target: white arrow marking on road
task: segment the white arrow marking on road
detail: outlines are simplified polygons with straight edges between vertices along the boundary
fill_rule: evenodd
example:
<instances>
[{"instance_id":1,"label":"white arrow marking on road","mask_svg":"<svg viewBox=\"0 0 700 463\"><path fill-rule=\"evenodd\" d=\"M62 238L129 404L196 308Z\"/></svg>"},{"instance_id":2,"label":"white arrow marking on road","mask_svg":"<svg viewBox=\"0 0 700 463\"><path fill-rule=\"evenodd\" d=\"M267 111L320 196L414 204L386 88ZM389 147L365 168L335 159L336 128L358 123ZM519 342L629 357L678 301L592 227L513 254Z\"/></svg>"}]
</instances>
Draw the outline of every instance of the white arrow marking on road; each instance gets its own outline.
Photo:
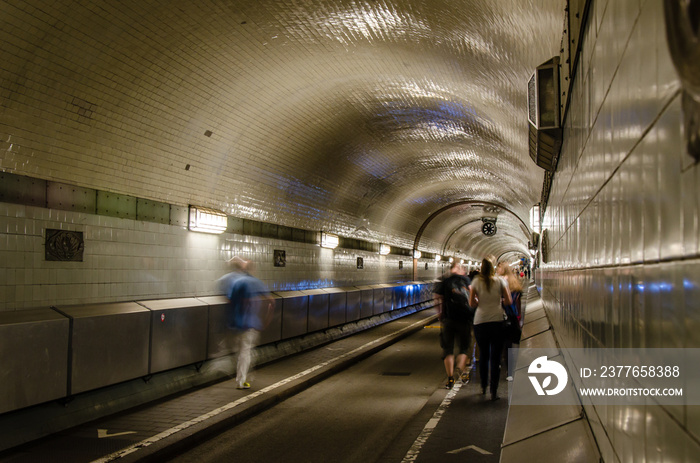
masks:
<instances>
[{"instance_id":1,"label":"white arrow marking on road","mask_svg":"<svg viewBox=\"0 0 700 463\"><path fill-rule=\"evenodd\" d=\"M468 450L474 450L484 455L491 455L492 453L483 449L480 448L474 445L470 445L470 446L465 447L447 452L447 453L451 454L455 454Z\"/></svg>"},{"instance_id":2,"label":"white arrow marking on road","mask_svg":"<svg viewBox=\"0 0 700 463\"><path fill-rule=\"evenodd\" d=\"M121 432L117 433L109 434L107 429L98 429L98 438L102 439L103 438L107 438L137 433L134 431Z\"/></svg>"}]
</instances>

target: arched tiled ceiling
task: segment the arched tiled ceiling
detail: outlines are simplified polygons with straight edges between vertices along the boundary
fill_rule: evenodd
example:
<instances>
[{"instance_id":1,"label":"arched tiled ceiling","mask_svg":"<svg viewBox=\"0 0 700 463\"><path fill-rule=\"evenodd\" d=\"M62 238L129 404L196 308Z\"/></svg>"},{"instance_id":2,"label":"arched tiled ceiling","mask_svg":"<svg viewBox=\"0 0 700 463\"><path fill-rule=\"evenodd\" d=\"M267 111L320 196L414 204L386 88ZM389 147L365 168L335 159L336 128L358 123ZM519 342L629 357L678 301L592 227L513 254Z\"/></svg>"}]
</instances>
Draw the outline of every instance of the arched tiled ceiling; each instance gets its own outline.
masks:
<instances>
[{"instance_id":1,"label":"arched tiled ceiling","mask_svg":"<svg viewBox=\"0 0 700 463\"><path fill-rule=\"evenodd\" d=\"M440 255L458 256L477 261L486 255L492 254L497 257L507 250L524 255L528 255L527 243L530 238L527 222L522 221L518 216L508 209L496 207L492 204L478 201L465 200L454 204L445 206L426 221L424 233L441 238ZM482 230L483 218L495 219L498 232L493 236L487 236L483 234ZM419 233L419 240L422 241Z\"/></svg>"},{"instance_id":2,"label":"arched tiled ceiling","mask_svg":"<svg viewBox=\"0 0 700 463\"><path fill-rule=\"evenodd\" d=\"M114 2L33 0L0 4L3 27L3 146L0 169L177 204L195 204L215 207L237 216L411 247L417 231L426 218L444 206L467 198L502 204L526 222L530 208L539 198L544 174L527 156L526 82L535 67L559 53L565 0L240 0L207 0L187 1L125 0ZM437 253L446 245L471 256L525 249L527 239L515 217L499 216L499 234L486 238L478 232L479 222L459 228L475 216L454 209L426 230L420 247Z\"/></svg>"}]
</instances>

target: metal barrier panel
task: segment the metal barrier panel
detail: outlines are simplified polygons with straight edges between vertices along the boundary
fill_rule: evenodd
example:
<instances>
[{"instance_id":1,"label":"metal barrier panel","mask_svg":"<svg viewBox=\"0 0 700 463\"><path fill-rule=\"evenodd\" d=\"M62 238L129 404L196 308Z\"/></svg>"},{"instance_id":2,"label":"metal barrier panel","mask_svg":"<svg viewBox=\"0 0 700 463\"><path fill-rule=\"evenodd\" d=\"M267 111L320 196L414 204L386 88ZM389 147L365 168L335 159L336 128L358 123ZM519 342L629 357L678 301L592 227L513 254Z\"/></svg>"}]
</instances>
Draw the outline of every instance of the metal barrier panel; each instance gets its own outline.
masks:
<instances>
[{"instance_id":1,"label":"metal barrier panel","mask_svg":"<svg viewBox=\"0 0 700 463\"><path fill-rule=\"evenodd\" d=\"M216 296L198 297L197 299L208 305L207 340L207 348L206 359L214 359L231 353L233 332L227 325L227 310L228 298L222 295Z\"/></svg>"},{"instance_id":2,"label":"metal barrier panel","mask_svg":"<svg viewBox=\"0 0 700 463\"><path fill-rule=\"evenodd\" d=\"M417 287L415 303L425 302L429 301L433 299L433 291L434 283L431 282L418 281L412 283Z\"/></svg>"},{"instance_id":3,"label":"metal barrier panel","mask_svg":"<svg viewBox=\"0 0 700 463\"><path fill-rule=\"evenodd\" d=\"M382 284L378 286L382 286L384 293L384 312L388 312L393 310L396 308L395 303L395 299L394 294L396 285L392 284Z\"/></svg>"},{"instance_id":4,"label":"metal barrier panel","mask_svg":"<svg viewBox=\"0 0 700 463\"><path fill-rule=\"evenodd\" d=\"M194 298L183 298L181 299L171 299L140 301L141 305L151 310L151 341L149 374L204 361L206 359L208 320L208 304Z\"/></svg>"},{"instance_id":5,"label":"metal barrier panel","mask_svg":"<svg viewBox=\"0 0 700 463\"><path fill-rule=\"evenodd\" d=\"M0 370L0 413L6 412L65 397L67 393L68 365L69 319L49 308L6 312L0 312L0 356L2 363Z\"/></svg>"},{"instance_id":6,"label":"metal barrier panel","mask_svg":"<svg viewBox=\"0 0 700 463\"><path fill-rule=\"evenodd\" d=\"M285 291L283 292L275 292L275 294L283 299L282 304L282 339L286 339L305 334L308 326L308 296L300 291Z\"/></svg>"},{"instance_id":7,"label":"metal barrier panel","mask_svg":"<svg viewBox=\"0 0 700 463\"><path fill-rule=\"evenodd\" d=\"M438 281L436 279L435 281L425 282L424 283L425 298L424 301L432 301L434 298L434 293L435 287Z\"/></svg>"},{"instance_id":8,"label":"metal barrier panel","mask_svg":"<svg viewBox=\"0 0 700 463\"><path fill-rule=\"evenodd\" d=\"M274 301L273 311L271 319L268 325L261 333L260 340L260 344L266 344L278 341L282 339L282 322L283 300L281 297L275 294L270 294Z\"/></svg>"},{"instance_id":9,"label":"metal barrier panel","mask_svg":"<svg viewBox=\"0 0 700 463\"><path fill-rule=\"evenodd\" d=\"M361 295L360 300L360 318L364 318L371 317L374 312L374 299L373 290L372 286L357 286L358 290L360 290Z\"/></svg>"},{"instance_id":10,"label":"metal barrier panel","mask_svg":"<svg viewBox=\"0 0 700 463\"><path fill-rule=\"evenodd\" d=\"M408 300L408 293L410 285L405 285L396 285L393 289L394 296L393 296L395 308L400 309L411 305Z\"/></svg>"},{"instance_id":11,"label":"metal barrier panel","mask_svg":"<svg viewBox=\"0 0 700 463\"><path fill-rule=\"evenodd\" d=\"M75 394L147 375L149 356L150 311L134 302L63 307L58 309L73 319L72 336L72 354L70 364L70 394Z\"/></svg>"},{"instance_id":12,"label":"metal barrier panel","mask_svg":"<svg viewBox=\"0 0 700 463\"><path fill-rule=\"evenodd\" d=\"M307 332L312 332L322 330L328 328L329 324L329 294L320 289L313 289L311 290L302 290L301 292L309 296L308 309L308 323Z\"/></svg>"},{"instance_id":13,"label":"metal barrier panel","mask_svg":"<svg viewBox=\"0 0 700 463\"><path fill-rule=\"evenodd\" d=\"M382 314L385 310L385 306L384 289L383 285L371 285L372 289L373 299L373 315Z\"/></svg>"},{"instance_id":14,"label":"metal barrier panel","mask_svg":"<svg viewBox=\"0 0 700 463\"><path fill-rule=\"evenodd\" d=\"M345 323L347 318L346 312L347 308L347 292L341 288L323 288L323 291L327 293L329 297L329 314L328 323L330 327L340 325Z\"/></svg>"},{"instance_id":15,"label":"metal barrier panel","mask_svg":"<svg viewBox=\"0 0 700 463\"><path fill-rule=\"evenodd\" d=\"M352 287L350 288L345 288L346 292L346 322L350 322L355 321L361 318L361 291L356 288Z\"/></svg>"}]
</instances>

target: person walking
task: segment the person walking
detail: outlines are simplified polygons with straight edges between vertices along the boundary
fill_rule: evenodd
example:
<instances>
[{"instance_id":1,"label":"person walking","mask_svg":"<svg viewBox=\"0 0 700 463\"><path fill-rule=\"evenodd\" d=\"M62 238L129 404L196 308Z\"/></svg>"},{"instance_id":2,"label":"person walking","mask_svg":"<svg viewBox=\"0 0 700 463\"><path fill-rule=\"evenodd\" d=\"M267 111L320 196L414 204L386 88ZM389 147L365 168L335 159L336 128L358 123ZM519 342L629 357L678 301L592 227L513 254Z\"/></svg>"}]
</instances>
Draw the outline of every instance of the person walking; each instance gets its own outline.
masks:
<instances>
[{"instance_id":1,"label":"person walking","mask_svg":"<svg viewBox=\"0 0 700 463\"><path fill-rule=\"evenodd\" d=\"M227 326L234 331L237 348L236 380L238 389L248 389L252 386L247 380L252 361L252 350L258 343L261 331L268 325L271 319L274 302L267 288L263 282L251 275L253 268L253 262L234 257L230 262L234 270L220 279L220 285L229 301L227 312Z\"/></svg>"},{"instance_id":2,"label":"person walking","mask_svg":"<svg viewBox=\"0 0 700 463\"><path fill-rule=\"evenodd\" d=\"M434 291L438 304L438 317L441 323L440 340L443 360L448 379L446 389L452 389L456 380L461 380L465 383L468 379L468 374L465 370L469 351L471 346L471 333L473 317L473 312L468 303L470 279L465 276L465 270L459 262L453 262L450 269L450 273L437 284ZM457 352L456 360L454 353L456 340L457 344Z\"/></svg>"},{"instance_id":3,"label":"person walking","mask_svg":"<svg viewBox=\"0 0 700 463\"><path fill-rule=\"evenodd\" d=\"M504 343L504 312L502 306L502 300L506 304L512 304L511 296L506 285L501 278L495 276L493 261L484 257L479 275L471 282L469 304L476 309L474 319L474 331L480 354L479 371L482 390L482 394L486 394L486 390L490 385L491 401L499 398L497 392L500 375L500 366Z\"/></svg>"},{"instance_id":4,"label":"person walking","mask_svg":"<svg viewBox=\"0 0 700 463\"><path fill-rule=\"evenodd\" d=\"M510 349L514 349L519 343L520 332L523 326L521 301L522 291L522 284L520 280L513 269L507 262L500 261L496 269L496 274L506 283L509 292L511 296L512 304L508 305L503 304L504 311L516 316L518 325L516 330L514 329L512 335L506 329L504 345L504 357L507 368L507 381L512 381L514 372L514 360L516 356L516 352L511 352Z\"/></svg>"}]
</instances>

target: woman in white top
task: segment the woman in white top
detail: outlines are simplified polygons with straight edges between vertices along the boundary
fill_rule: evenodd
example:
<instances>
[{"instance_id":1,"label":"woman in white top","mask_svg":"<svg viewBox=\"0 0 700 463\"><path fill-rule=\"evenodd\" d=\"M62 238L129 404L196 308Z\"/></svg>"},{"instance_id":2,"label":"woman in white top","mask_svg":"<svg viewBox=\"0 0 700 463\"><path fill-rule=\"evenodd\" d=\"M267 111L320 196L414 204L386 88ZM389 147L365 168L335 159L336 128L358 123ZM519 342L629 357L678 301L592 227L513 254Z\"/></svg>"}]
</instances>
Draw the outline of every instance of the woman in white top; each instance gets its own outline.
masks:
<instances>
[{"instance_id":1,"label":"woman in white top","mask_svg":"<svg viewBox=\"0 0 700 463\"><path fill-rule=\"evenodd\" d=\"M469 305L476 308L474 319L474 333L480 352L479 370L482 389L482 393L486 394L486 388L490 384L491 400L498 400L497 390L500 377L500 365L505 339L503 323L504 319L504 311L502 307L502 300L509 306L512 302L507 286L502 279L494 275L494 263L485 257L482 261L480 273L474 279L470 287L470 294ZM490 383L489 381L489 365L490 367Z\"/></svg>"}]
</instances>

